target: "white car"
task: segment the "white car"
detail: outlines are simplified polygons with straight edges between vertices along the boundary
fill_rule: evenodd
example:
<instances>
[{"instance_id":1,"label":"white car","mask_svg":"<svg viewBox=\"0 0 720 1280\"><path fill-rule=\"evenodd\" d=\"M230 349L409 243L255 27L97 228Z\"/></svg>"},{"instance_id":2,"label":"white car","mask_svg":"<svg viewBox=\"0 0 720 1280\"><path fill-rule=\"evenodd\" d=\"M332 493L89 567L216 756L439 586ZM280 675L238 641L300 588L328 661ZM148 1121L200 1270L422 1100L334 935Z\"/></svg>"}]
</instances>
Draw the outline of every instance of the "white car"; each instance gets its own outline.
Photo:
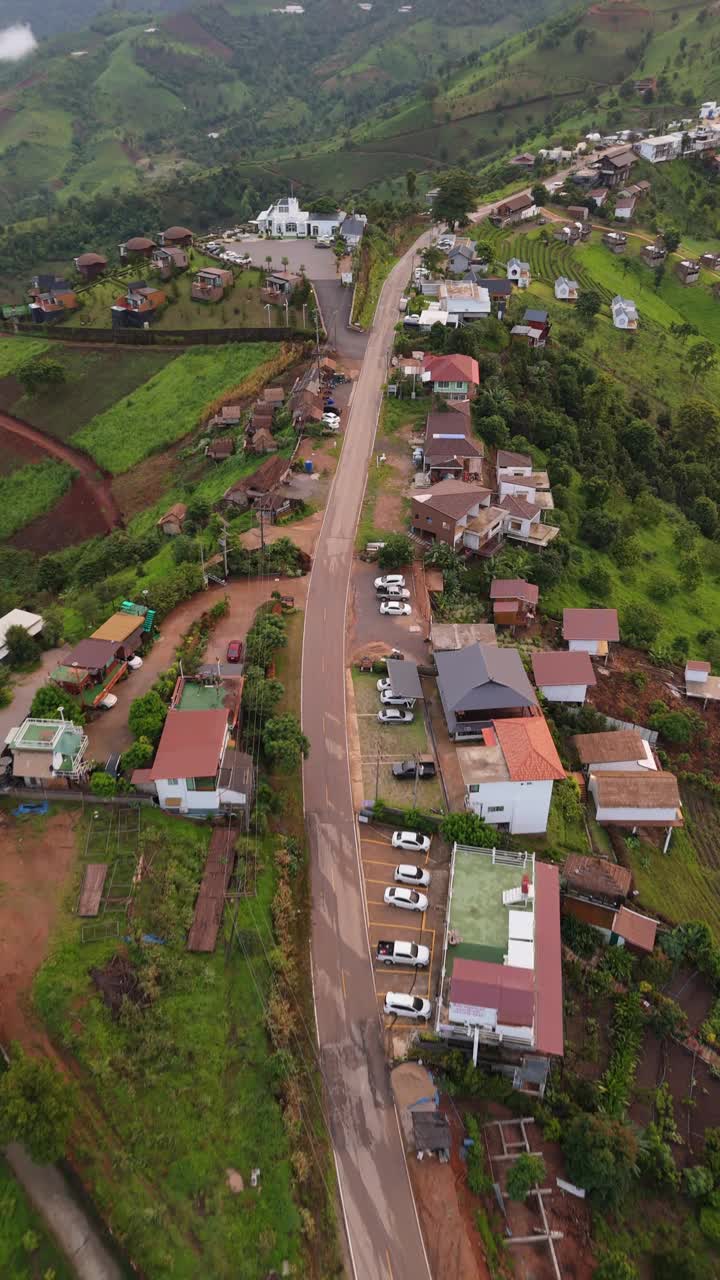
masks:
<instances>
[{"instance_id":1,"label":"white car","mask_svg":"<svg viewBox=\"0 0 720 1280\"><path fill-rule=\"evenodd\" d=\"M391 600L384 600L380 603L379 610L380 614L395 616L409 616L412 610L410 605L401 601L389 599Z\"/></svg>"},{"instance_id":2,"label":"white car","mask_svg":"<svg viewBox=\"0 0 720 1280\"><path fill-rule=\"evenodd\" d=\"M394 905L403 909L423 912L427 910L428 900L426 896L413 889L404 887L387 887L384 893L384 901L386 905Z\"/></svg>"},{"instance_id":3,"label":"white car","mask_svg":"<svg viewBox=\"0 0 720 1280\"><path fill-rule=\"evenodd\" d=\"M408 884L421 887L427 887L430 882L430 873L427 871L413 864L400 864L395 869L393 877L396 883Z\"/></svg>"},{"instance_id":4,"label":"white car","mask_svg":"<svg viewBox=\"0 0 720 1280\"><path fill-rule=\"evenodd\" d=\"M116 706L118 699L116 695L112 693L109 693L97 703L98 708L105 710L110 710Z\"/></svg>"},{"instance_id":5,"label":"white car","mask_svg":"<svg viewBox=\"0 0 720 1280\"><path fill-rule=\"evenodd\" d=\"M377 714L378 721L383 724L394 724L411 723L415 717L413 711L395 707L383 707Z\"/></svg>"},{"instance_id":6,"label":"white car","mask_svg":"<svg viewBox=\"0 0 720 1280\"><path fill-rule=\"evenodd\" d=\"M339 426L341 420L338 414L329 412L325 412L322 418L323 422L329 425L335 426Z\"/></svg>"},{"instance_id":7,"label":"white car","mask_svg":"<svg viewBox=\"0 0 720 1280\"><path fill-rule=\"evenodd\" d=\"M374 586L376 590L386 589L389 587L396 587L405 588L405 579L403 575L399 574L390 574L376 578L374 582Z\"/></svg>"},{"instance_id":8,"label":"white car","mask_svg":"<svg viewBox=\"0 0 720 1280\"><path fill-rule=\"evenodd\" d=\"M131 671L135 671L141 669L143 665L143 659L138 655L133 655L127 662L127 666Z\"/></svg>"},{"instance_id":9,"label":"white car","mask_svg":"<svg viewBox=\"0 0 720 1280\"><path fill-rule=\"evenodd\" d=\"M432 1012L432 1003L425 998L397 992L387 992L384 1001L384 1014L395 1015L420 1020L428 1020Z\"/></svg>"},{"instance_id":10,"label":"white car","mask_svg":"<svg viewBox=\"0 0 720 1280\"><path fill-rule=\"evenodd\" d=\"M390 679L386 677L378 679L376 687L379 693L390 690L391 688L391 683Z\"/></svg>"},{"instance_id":11,"label":"white car","mask_svg":"<svg viewBox=\"0 0 720 1280\"><path fill-rule=\"evenodd\" d=\"M411 708L412 704L411 700L405 697L394 695L391 690L384 690L379 697L383 705Z\"/></svg>"},{"instance_id":12,"label":"white car","mask_svg":"<svg viewBox=\"0 0 720 1280\"><path fill-rule=\"evenodd\" d=\"M431 838L414 831L395 831L392 837L392 848L401 849L412 852L420 852L425 853L429 852L431 843Z\"/></svg>"}]
</instances>

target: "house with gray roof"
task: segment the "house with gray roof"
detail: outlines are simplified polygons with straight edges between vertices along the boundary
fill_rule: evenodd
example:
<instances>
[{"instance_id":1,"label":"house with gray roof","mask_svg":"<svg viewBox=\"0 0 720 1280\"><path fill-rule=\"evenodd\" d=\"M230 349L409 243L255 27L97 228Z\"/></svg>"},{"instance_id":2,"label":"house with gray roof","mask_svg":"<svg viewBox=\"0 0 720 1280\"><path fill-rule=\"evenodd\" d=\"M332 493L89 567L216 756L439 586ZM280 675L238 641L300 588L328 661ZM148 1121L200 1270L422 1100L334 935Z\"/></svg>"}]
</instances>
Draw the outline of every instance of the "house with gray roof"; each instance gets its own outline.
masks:
<instances>
[{"instance_id":1,"label":"house with gray roof","mask_svg":"<svg viewBox=\"0 0 720 1280\"><path fill-rule=\"evenodd\" d=\"M438 687L449 734L456 739L481 738L496 717L503 719L533 715L537 706L537 699L516 649L473 643L465 649L435 652Z\"/></svg>"},{"instance_id":2,"label":"house with gray roof","mask_svg":"<svg viewBox=\"0 0 720 1280\"><path fill-rule=\"evenodd\" d=\"M355 248L360 242L365 230L367 219L365 215L352 214L347 216L340 225L339 233L345 241L349 248Z\"/></svg>"}]
</instances>

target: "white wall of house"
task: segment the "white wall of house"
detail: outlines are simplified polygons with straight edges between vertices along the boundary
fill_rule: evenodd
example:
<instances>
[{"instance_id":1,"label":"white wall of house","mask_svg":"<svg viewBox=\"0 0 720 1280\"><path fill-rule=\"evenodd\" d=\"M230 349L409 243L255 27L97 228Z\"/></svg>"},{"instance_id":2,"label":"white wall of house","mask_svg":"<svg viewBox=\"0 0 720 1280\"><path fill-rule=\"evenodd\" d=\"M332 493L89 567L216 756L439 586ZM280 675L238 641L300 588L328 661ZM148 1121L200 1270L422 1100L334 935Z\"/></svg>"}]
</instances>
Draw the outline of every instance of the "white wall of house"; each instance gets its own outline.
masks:
<instances>
[{"instance_id":1,"label":"white wall of house","mask_svg":"<svg viewBox=\"0 0 720 1280\"><path fill-rule=\"evenodd\" d=\"M519 465L507 466L497 466L497 472L498 482L505 480L512 481L513 478L531 476L533 468L531 464L524 466Z\"/></svg>"},{"instance_id":2,"label":"white wall of house","mask_svg":"<svg viewBox=\"0 0 720 1280\"><path fill-rule=\"evenodd\" d=\"M571 651L582 651L596 655L600 653L601 649L601 642L597 640L583 639L574 639L568 641L568 649Z\"/></svg>"},{"instance_id":3,"label":"white wall of house","mask_svg":"<svg viewBox=\"0 0 720 1280\"><path fill-rule=\"evenodd\" d=\"M524 517L508 516L505 523L505 531L508 537L523 540L531 537L532 529L540 523L540 512L532 519Z\"/></svg>"},{"instance_id":4,"label":"white wall of house","mask_svg":"<svg viewBox=\"0 0 720 1280\"><path fill-rule=\"evenodd\" d=\"M530 502L535 502L536 489L535 484L518 476L510 477L499 475L499 493L501 498L506 496L519 494L528 498Z\"/></svg>"},{"instance_id":5,"label":"white wall of house","mask_svg":"<svg viewBox=\"0 0 720 1280\"><path fill-rule=\"evenodd\" d=\"M676 820L678 811L674 808L659 808L655 809L647 808L601 808L596 806L596 818L599 823L616 823L632 827L637 826L641 827L648 824L669 824Z\"/></svg>"},{"instance_id":6,"label":"white wall of house","mask_svg":"<svg viewBox=\"0 0 720 1280\"><path fill-rule=\"evenodd\" d=\"M183 813L197 813L218 810L220 802L219 792L215 790L189 790L187 784L187 779L168 779L164 780L155 780L160 807Z\"/></svg>"},{"instance_id":7,"label":"white wall of house","mask_svg":"<svg viewBox=\"0 0 720 1280\"><path fill-rule=\"evenodd\" d=\"M587 686L583 684L571 685L540 686L542 693L549 702L584 703L587 691Z\"/></svg>"},{"instance_id":8,"label":"white wall of house","mask_svg":"<svg viewBox=\"0 0 720 1280\"><path fill-rule=\"evenodd\" d=\"M511 1038L521 1041L529 1045L533 1045L533 1026L510 1026L498 1022L498 1009L464 1005L450 1001L448 1009L448 1016L449 1022L458 1026L480 1027L482 1030Z\"/></svg>"},{"instance_id":9,"label":"white wall of house","mask_svg":"<svg viewBox=\"0 0 720 1280\"><path fill-rule=\"evenodd\" d=\"M491 541L501 533L504 523L504 519L499 519L487 528L482 537L475 531L467 529L463 531L463 545L471 551L477 551L486 543Z\"/></svg>"},{"instance_id":10,"label":"white wall of house","mask_svg":"<svg viewBox=\"0 0 720 1280\"><path fill-rule=\"evenodd\" d=\"M533 833L538 834L546 831L553 784L551 780L529 782L503 781L466 784L466 807L480 816L489 824L508 824L511 834ZM472 786L477 786L478 790L472 790Z\"/></svg>"}]
</instances>

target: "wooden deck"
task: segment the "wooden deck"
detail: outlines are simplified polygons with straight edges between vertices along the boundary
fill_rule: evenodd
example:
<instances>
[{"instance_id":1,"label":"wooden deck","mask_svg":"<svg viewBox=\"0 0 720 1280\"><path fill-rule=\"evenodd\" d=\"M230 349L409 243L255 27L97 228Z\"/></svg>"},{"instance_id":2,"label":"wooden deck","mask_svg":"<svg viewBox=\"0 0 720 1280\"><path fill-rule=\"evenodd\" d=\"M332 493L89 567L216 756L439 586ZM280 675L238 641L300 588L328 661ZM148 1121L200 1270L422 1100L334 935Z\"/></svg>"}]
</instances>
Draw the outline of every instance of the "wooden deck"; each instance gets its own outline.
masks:
<instances>
[{"instance_id":1,"label":"wooden deck","mask_svg":"<svg viewBox=\"0 0 720 1280\"><path fill-rule=\"evenodd\" d=\"M90 863L86 867L80 894L78 910L78 915L82 917L92 917L97 916L99 912L102 894L108 870L108 864L102 863Z\"/></svg>"},{"instance_id":2,"label":"wooden deck","mask_svg":"<svg viewBox=\"0 0 720 1280\"><path fill-rule=\"evenodd\" d=\"M221 923L225 896L232 873L235 859L234 842L235 834L232 829L223 826L213 830L206 864L195 908L194 918L188 936L187 949L196 952L214 952Z\"/></svg>"}]
</instances>

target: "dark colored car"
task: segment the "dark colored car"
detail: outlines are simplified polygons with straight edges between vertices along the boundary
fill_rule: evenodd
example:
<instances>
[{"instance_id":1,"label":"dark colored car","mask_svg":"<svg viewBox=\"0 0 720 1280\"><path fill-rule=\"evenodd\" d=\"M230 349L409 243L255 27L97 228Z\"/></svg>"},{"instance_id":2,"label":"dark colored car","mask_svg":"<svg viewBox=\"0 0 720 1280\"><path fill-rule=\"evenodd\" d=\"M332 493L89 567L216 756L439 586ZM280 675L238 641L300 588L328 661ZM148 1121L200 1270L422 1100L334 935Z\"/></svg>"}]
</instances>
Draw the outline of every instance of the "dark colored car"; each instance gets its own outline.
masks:
<instances>
[{"instance_id":1,"label":"dark colored car","mask_svg":"<svg viewBox=\"0 0 720 1280\"><path fill-rule=\"evenodd\" d=\"M408 760L393 764L392 769L393 776L397 779L403 780L408 779L413 780L415 777L417 767L419 779L428 779L436 777L436 767L434 762L422 760L417 763L413 760Z\"/></svg>"},{"instance_id":2,"label":"dark colored car","mask_svg":"<svg viewBox=\"0 0 720 1280\"><path fill-rule=\"evenodd\" d=\"M228 663L238 663L242 660L243 652L243 644L239 641L232 641L228 644L226 656Z\"/></svg>"}]
</instances>

